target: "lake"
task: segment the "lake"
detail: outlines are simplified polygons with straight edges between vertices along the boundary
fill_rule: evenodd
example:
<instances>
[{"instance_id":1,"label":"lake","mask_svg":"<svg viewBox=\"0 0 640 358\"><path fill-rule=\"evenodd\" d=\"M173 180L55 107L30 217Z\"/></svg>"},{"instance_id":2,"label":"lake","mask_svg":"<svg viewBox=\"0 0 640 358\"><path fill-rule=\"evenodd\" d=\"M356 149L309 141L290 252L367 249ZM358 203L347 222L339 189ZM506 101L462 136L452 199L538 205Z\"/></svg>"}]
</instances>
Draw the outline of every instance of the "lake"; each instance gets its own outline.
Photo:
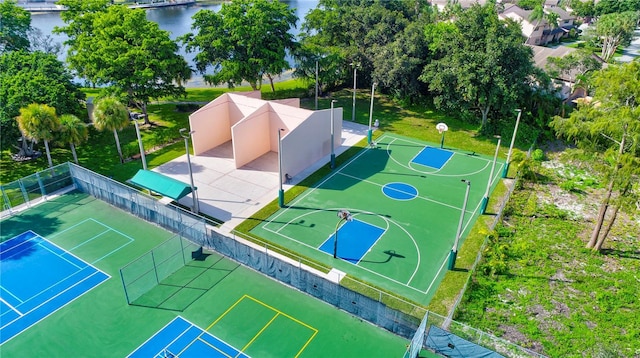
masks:
<instances>
[{"instance_id":1,"label":"lake","mask_svg":"<svg viewBox=\"0 0 640 358\"><path fill-rule=\"evenodd\" d=\"M158 23L160 28L169 32L172 40L191 31L192 16L199 11L204 9L217 11L221 8L221 4L196 4L185 6L164 7L153 9L146 9L147 19ZM52 34L52 30L57 26L60 27L65 25L61 19L59 13L31 13L32 22L31 23L32 27L40 29L44 34L48 34L52 36L54 41L61 43L68 38L62 34ZM282 1L295 10L298 19L297 28L291 30L292 34L297 35L306 14L317 6L318 0L303 0L301 1ZM207 86L203 82L200 74L194 72L187 86ZM179 53L187 60L191 67L195 69L195 64L193 60L195 53L187 53L181 45ZM59 56L60 61L64 61L66 57L66 47Z\"/></svg>"}]
</instances>

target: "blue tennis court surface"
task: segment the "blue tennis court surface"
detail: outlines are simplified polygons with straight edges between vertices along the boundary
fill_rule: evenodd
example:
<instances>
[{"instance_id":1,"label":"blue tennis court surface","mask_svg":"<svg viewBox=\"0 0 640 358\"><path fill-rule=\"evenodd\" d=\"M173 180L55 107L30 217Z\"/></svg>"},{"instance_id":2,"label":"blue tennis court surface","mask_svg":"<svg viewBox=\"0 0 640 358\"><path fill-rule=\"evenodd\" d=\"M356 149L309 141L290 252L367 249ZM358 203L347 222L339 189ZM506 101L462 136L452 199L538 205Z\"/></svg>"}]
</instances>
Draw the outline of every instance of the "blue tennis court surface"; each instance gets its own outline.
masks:
<instances>
[{"instance_id":1,"label":"blue tennis court surface","mask_svg":"<svg viewBox=\"0 0 640 358\"><path fill-rule=\"evenodd\" d=\"M353 221L347 222L338 229L338 243L337 256L342 259L354 263L358 263L371 248L384 232L384 229L374 226L362 221L354 219ZM336 234L334 233L320 246L320 250L333 255L334 243Z\"/></svg>"},{"instance_id":2,"label":"blue tennis court surface","mask_svg":"<svg viewBox=\"0 0 640 358\"><path fill-rule=\"evenodd\" d=\"M248 356L230 345L179 316L178 316L148 340L141 346L128 356L133 358L142 357L146 358L153 357L157 358L174 357L211 357L215 358L220 357L229 357L248 358Z\"/></svg>"},{"instance_id":3,"label":"blue tennis court surface","mask_svg":"<svg viewBox=\"0 0 640 358\"><path fill-rule=\"evenodd\" d=\"M453 156L453 152L437 148L427 146L417 155L413 158L412 163L415 163L437 169L441 169L448 160Z\"/></svg>"},{"instance_id":4,"label":"blue tennis court surface","mask_svg":"<svg viewBox=\"0 0 640 358\"><path fill-rule=\"evenodd\" d=\"M2 344L80 296L107 280L109 276L70 253L62 249L31 231L27 231L0 244L0 344Z\"/></svg>"}]
</instances>

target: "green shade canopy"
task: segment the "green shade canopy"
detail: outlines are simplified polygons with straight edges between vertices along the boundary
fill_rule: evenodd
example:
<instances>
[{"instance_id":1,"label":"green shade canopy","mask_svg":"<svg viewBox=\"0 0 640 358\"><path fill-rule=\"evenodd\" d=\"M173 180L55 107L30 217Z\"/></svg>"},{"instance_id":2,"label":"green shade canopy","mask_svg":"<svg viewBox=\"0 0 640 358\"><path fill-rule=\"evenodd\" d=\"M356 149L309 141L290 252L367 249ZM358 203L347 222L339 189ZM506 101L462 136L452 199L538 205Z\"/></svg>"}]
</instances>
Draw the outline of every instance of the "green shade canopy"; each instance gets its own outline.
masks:
<instances>
[{"instance_id":1,"label":"green shade canopy","mask_svg":"<svg viewBox=\"0 0 640 358\"><path fill-rule=\"evenodd\" d=\"M156 172L140 169L135 176L129 180L133 184L160 194L167 197L177 200L187 195L192 191L190 185Z\"/></svg>"}]
</instances>

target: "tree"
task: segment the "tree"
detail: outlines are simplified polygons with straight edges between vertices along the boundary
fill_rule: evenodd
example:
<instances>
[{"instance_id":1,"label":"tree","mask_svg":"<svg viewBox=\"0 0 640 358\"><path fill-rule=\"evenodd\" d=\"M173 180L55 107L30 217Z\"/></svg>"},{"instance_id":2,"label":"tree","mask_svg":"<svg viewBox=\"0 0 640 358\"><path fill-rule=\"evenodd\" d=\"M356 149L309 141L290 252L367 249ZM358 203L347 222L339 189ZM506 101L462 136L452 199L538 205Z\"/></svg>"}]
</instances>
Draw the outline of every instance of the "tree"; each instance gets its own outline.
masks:
<instances>
[{"instance_id":1,"label":"tree","mask_svg":"<svg viewBox=\"0 0 640 358\"><path fill-rule=\"evenodd\" d=\"M191 71L186 61L178 53L178 46L175 41L171 40L168 32L160 29L157 23L147 20L144 10L133 10L124 6L114 5L102 10L101 15L92 17L79 10L75 16L69 16L66 20L69 25L62 29L71 39L68 59L72 68L78 71L79 75L98 85L108 85L119 91L128 104L136 106L145 114L145 123L149 124L146 106L151 99L166 96L178 96L186 93L182 83L190 78ZM76 33L75 28L83 28L82 32Z\"/></svg>"},{"instance_id":2,"label":"tree","mask_svg":"<svg viewBox=\"0 0 640 358\"><path fill-rule=\"evenodd\" d=\"M423 1L345 0L320 0L317 8L308 13L302 26L300 35L302 47L317 55L328 54L320 74L321 82L331 84L335 78L339 79L338 84L353 83L351 63L359 63L358 82L364 86L375 80L379 82L380 89L405 97L409 93L417 97L421 93L416 93L422 86L416 80L416 75L428 57L424 41L416 37L420 35L421 27L435 17L430 7ZM297 68L308 68L305 73L314 74L315 62L296 57ZM408 76L412 76L410 87L403 87ZM383 53L391 57L384 58ZM398 62L408 67L402 67Z\"/></svg>"},{"instance_id":3,"label":"tree","mask_svg":"<svg viewBox=\"0 0 640 358\"><path fill-rule=\"evenodd\" d=\"M584 18L590 18L595 16L595 4L594 0L571 0L569 5L575 15Z\"/></svg>"},{"instance_id":4,"label":"tree","mask_svg":"<svg viewBox=\"0 0 640 358\"><path fill-rule=\"evenodd\" d=\"M534 9L539 6L541 7L543 2L543 0L518 0L517 2L517 6L525 10L530 10Z\"/></svg>"},{"instance_id":5,"label":"tree","mask_svg":"<svg viewBox=\"0 0 640 358\"><path fill-rule=\"evenodd\" d=\"M14 142L20 136L15 119L20 113L19 109L33 103L43 103L55 108L57 113L67 113L86 117L84 105L85 94L79 90L79 86L72 82L73 77L55 55L38 52L29 53L24 51L15 51L0 55L0 122L2 133L2 147ZM27 145L25 140L22 145Z\"/></svg>"},{"instance_id":6,"label":"tree","mask_svg":"<svg viewBox=\"0 0 640 358\"><path fill-rule=\"evenodd\" d=\"M58 130L60 123L54 108L44 104L33 103L24 108L20 108L20 115L16 118L19 128L26 138L35 141L42 140L45 145L49 166L53 167L49 146L49 141L53 140L56 131Z\"/></svg>"},{"instance_id":7,"label":"tree","mask_svg":"<svg viewBox=\"0 0 640 358\"><path fill-rule=\"evenodd\" d=\"M535 21L535 25L533 27L532 31L529 35L525 41L525 44L529 42L531 36L539 26L541 22L545 17L545 13L542 4L538 3L533 9L528 19L530 21Z\"/></svg>"},{"instance_id":8,"label":"tree","mask_svg":"<svg viewBox=\"0 0 640 358\"><path fill-rule=\"evenodd\" d=\"M273 91L272 75L277 75L290 67L285 58L287 51L295 52L296 43L293 36L288 31L298 22L294 12L285 4L278 1L258 0L239 0L223 4L219 11L201 10L193 16L192 30L197 30L197 34L190 33L179 38L186 46L188 52L199 51L195 57L197 69L204 74L204 78L207 83L216 85L226 83L232 88L246 80L254 90L258 89L264 75L270 79ZM214 74L206 74L209 66L213 67Z\"/></svg>"},{"instance_id":9,"label":"tree","mask_svg":"<svg viewBox=\"0 0 640 358\"><path fill-rule=\"evenodd\" d=\"M600 16L596 24L596 33L600 38L602 42L602 49L601 56L606 62L613 56L619 45L629 41L638 22L638 14L635 12L628 11L630 12L608 14Z\"/></svg>"},{"instance_id":10,"label":"tree","mask_svg":"<svg viewBox=\"0 0 640 358\"><path fill-rule=\"evenodd\" d=\"M547 62L546 69L552 77L570 77L576 85L574 86L585 86L588 82L589 74L599 70L602 68L602 61L595 56L592 52L581 49L570 53L562 57L549 57Z\"/></svg>"},{"instance_id":11,"label":"tree","mask_svg":"<svg viewBox=\"0 0 640 358\"><path fill-rule=\"evenodd\" d=\"M120 102L116 97L104 97L96 103L93 113L93 119L95 127L100 131L107 130L112 130L113 132L121 164L124 160L117 132L129 124L129 115L126 106Z\"/></svg>"},{"instance_id":12,"label":"tree","mask_svg":"<svg viewBox=\"0 0 640 358\"><path fill-rule=\"evenodd\" d=\"M16 0L6 0L0 3L0 54L11 51L24 50L28 50L30 45L28 36L31 29L31 17L29 12L16 5Z\"/></svg>"},{"instance_id":13,"label":"tree","mask_svg":"<svg viewBox=\"0 0 640 358\"><path fill-rule=\"evenodd\" d=\"M533 65L531 49L522 44L520 24L509 20L503 22L498 17L491 2L484 6L475 5L461 13L457 20L451 24L451 31L440 31L442 37L432 45L433 55L435 59L425 66L420 79L428 84L436 106L441 109L460 112L464 115L480 114L483 127L487 124L490 113L511 116L519 101L534 85L536 71Z\"/></svg>"},{"instance_id":14,"label":"tree","mask_svg":"<svg viewBox=\"0 0 640 358\"><path fill-rule=\"evenodd\" d=\"M88 129L85 123L84 123L77 117L71 114L65 114L59 117L60 123L60 127L57 134L57 139L60 143L69 144L72 152L75 164L78 164L78 159L75 146L85 142L88 138Z\"/></svg>"},{"instance_id":15,"label":"tree","mask_svg":"<svg viewBox=\"0 0 640 358\"><path fill-rule=\"evenodd\" d=\"M556 117L551 124L559 136L571 140L605 164L605 173L608 183L604 197L602 201L591 237L586 247L600 250L614 222L619 209L629 197L632 184L637 181L640 173L640 61L621 65L612 65L594 75L593 84L595 90L592 102L582 105L567 118ZM614 211L608 225L603 234L603 227L612 199L614 203Z\"/></svg>"},{"instance_id":16,"label":"tree","mask_svg":"<svg viewBox=\"0 0 640 358\"><path fill-rule=\"evenodd\" d=\"M595 5L595 13L598 15L627 12L628 11L640 11L640 0L599 0Z\"/></svg>"}]
</instances>

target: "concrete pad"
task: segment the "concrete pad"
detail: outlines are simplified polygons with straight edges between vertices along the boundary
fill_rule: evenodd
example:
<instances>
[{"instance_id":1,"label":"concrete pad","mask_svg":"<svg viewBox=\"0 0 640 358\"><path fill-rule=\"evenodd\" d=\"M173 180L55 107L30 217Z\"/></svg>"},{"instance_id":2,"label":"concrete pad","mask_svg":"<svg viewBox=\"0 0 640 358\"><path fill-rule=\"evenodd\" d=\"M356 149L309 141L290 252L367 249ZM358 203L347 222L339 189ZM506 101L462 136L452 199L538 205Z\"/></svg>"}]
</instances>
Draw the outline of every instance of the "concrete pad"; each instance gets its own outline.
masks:
<instances>
[{"instance_id":1,"label":"concrete pad","mask_svg":"<svg viewBox=\"0 0 640 358\"><path fill-rule=\"evenodd\" d=\"M277 198L279 189L278 156L276 152L269 152L244 166L236 170L232 157L232 142L227 142L201 155L190 157L200 210L201 212L225 222L220 229L224 232L229 232L239 224L259 210L265 205ZM343 130L340 137L341 145L335 152L336 156L366 137L368 127L348 121L343 121ZM189 173L186 154L153 170L186 183L190 183ZM291 182L283 185L283 189L287 190L329 162L330 154L323 158L292 178ZM192 193L181 199L180 203L191 208L193 204ZM335 279L342 277L340 273L336 272Z\"/></svg>"}]
</instances>

